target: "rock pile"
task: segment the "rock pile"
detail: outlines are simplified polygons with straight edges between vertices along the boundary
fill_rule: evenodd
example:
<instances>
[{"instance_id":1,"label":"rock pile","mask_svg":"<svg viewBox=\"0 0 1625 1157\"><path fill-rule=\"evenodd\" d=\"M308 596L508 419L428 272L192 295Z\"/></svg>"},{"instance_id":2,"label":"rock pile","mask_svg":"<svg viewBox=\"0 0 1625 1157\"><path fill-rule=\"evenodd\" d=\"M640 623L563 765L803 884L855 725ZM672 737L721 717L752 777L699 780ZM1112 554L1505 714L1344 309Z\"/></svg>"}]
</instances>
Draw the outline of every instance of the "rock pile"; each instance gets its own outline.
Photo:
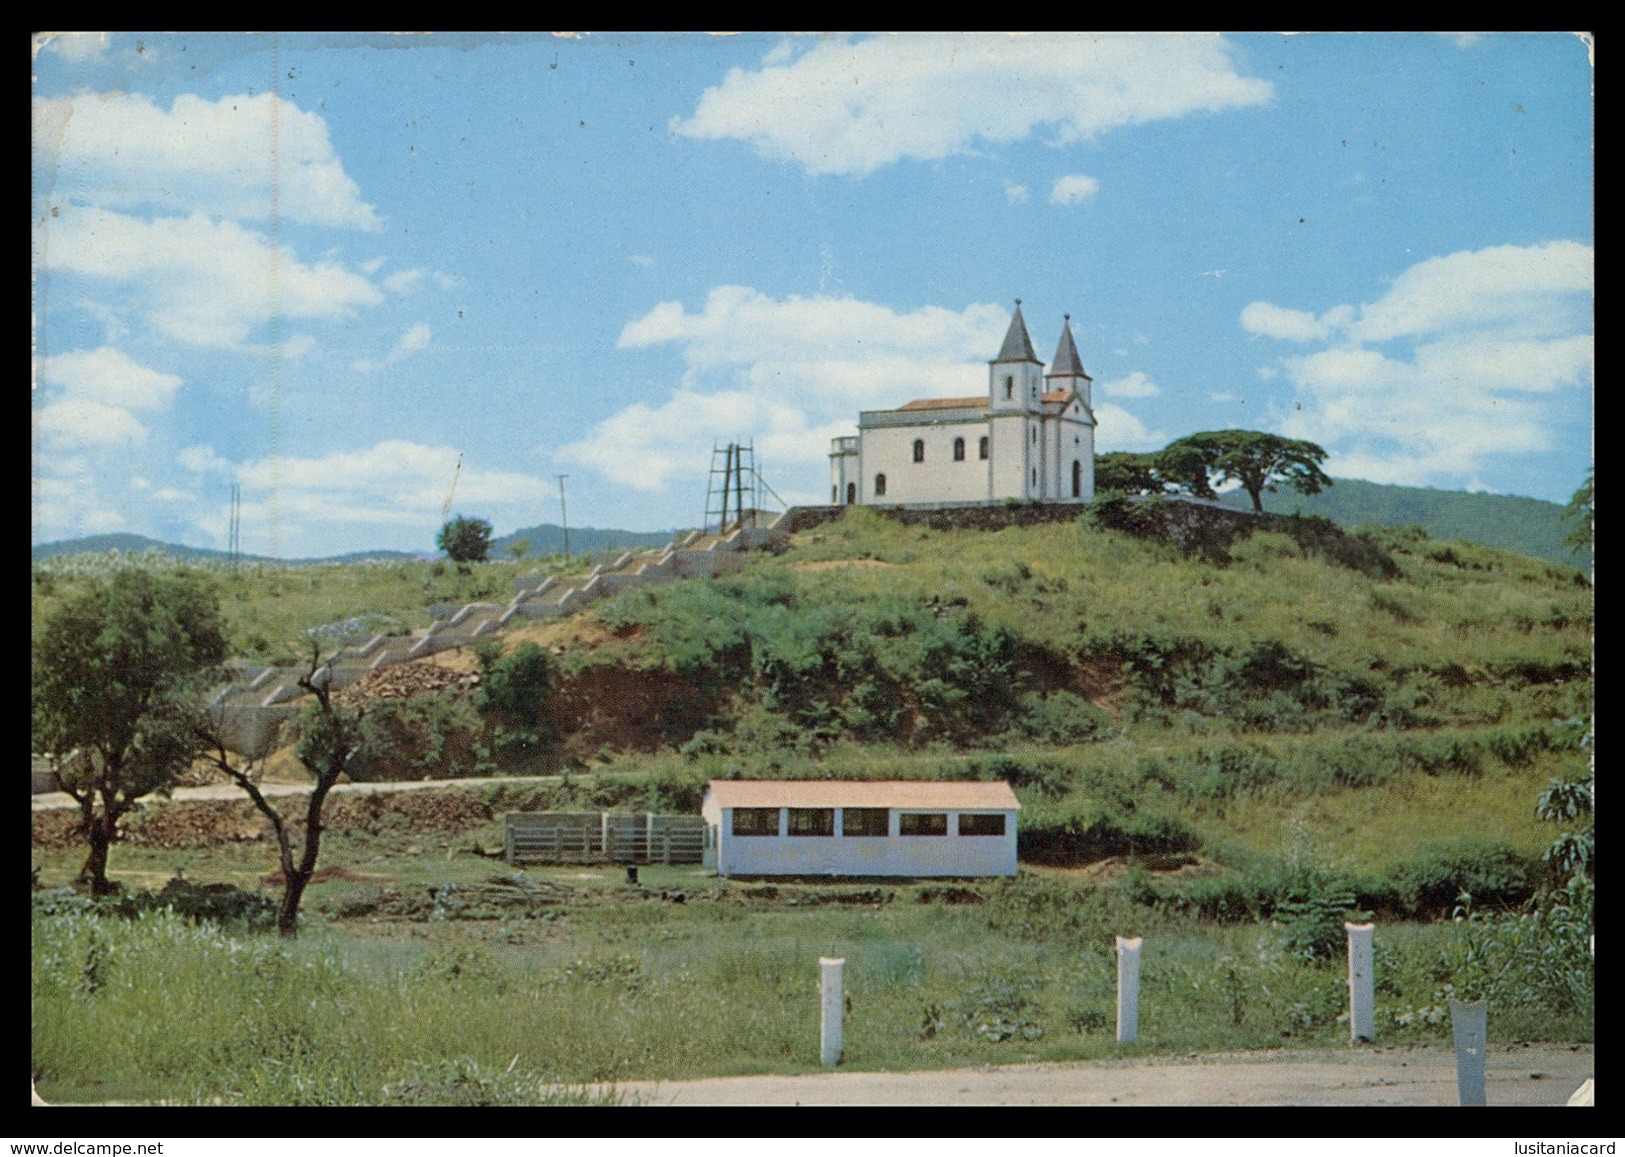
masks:
<instances>
[{"instance_id":1,"label":"rock pile","mask_svg":"<svg viewBox=\"0 0 1625 1157\"><path fill-rule=\"evenodd\" d=\"M476 672L461 671L430 661L419 661L382 668L367 675L357 682L334 693L333 698L337 704L354 705L381 699L405 699L422 694L443 692L449 689L471 689L480 683L480 675Z\"/></svg>"}]
</instances>

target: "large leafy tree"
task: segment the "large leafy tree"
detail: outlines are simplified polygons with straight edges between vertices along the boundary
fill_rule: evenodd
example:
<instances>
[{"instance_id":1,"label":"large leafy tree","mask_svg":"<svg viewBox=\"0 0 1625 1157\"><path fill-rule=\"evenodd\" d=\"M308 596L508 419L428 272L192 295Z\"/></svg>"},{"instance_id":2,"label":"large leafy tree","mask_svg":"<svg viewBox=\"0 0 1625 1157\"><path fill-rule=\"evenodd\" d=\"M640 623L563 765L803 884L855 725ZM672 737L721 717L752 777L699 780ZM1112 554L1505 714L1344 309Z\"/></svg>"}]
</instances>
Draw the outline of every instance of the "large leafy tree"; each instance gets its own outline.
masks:
<instances>
[{"instance_id":1,"label":"large leafy tree","mask_svg":"<svg viewBox=\"0 0 1625 1157\"><path fill-rule=\"evenodd\" d=\"M493 529L489 521L477 518L469 519L460 514L444 524L436 539L436 546L445 552L454 562L463 563L487 560Z\"/></svg>"},{"instance_id":2,"label":"large leafy tree","mask_svg":"<svg viewBox=\"0 0 1625 1157\"><path fill-rule=\"evenodd\" d=\"M1097 455L1095 463L1095 488L1097 493L1144 494L1162 492L1163 484L1157 472L1155 455L1124 452L1113 452Z\"/></svg>"},{"instance_id":3,"label":"large leafy tree","mask_svg":"<svg viewBox=\"0 0 1625 1157\"><path fill-rule=\"evenodd\" d=\"M1313 495L1334 483L1319 469L1327 453L1316 444L1258 431L1232 429L1194 434L1172 443L1157 457L1169 478L1190 484L1193 493L1201 494L1205 487L1211 497L1211 487L1235 481L1248 493L1256 513L1263 513L1261 493L1276 492L1281 483L1302 494Z\"/></svg>"},{"instance_id":4,"label":"large leafy tree","mask_svg":"<svg viewBox=\"0 0 1625 1157\"><path fill-rule=\"evenodd\" d=\"M34 642L32 662L32 749L51 758L64 788L79 805L89 853L79 879L94 891L106 892L109 849L118 838L121 820L142 796L168 790L198 751L195 714L210 673L226 656L225 629L216 594L198 578L127 568L94 583L57 609Z\"/></svg>"}]
</instances>

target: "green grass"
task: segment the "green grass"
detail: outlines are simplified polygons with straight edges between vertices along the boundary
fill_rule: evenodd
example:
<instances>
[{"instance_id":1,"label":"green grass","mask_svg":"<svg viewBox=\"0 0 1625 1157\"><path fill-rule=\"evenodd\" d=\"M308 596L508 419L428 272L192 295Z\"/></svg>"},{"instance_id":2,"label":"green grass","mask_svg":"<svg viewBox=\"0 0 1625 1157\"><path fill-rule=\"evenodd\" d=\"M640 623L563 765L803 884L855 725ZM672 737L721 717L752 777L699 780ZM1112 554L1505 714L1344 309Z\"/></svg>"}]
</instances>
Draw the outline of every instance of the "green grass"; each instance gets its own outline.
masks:
<instances>
[{"instance_id":1,"label":"green grass","mask_svg":"<svg viewBox=\"0 0 1625 1157\"><path fill-rule=\"evenodd\" d=\"M868 904L817 904L843 888L779 886L773 903L752 897L752 886L731 884L681 904L601 898L535 918L390 927L382 938L317 923L293 946L196 927L160 913L129 922L74 913L36 917L33 923L33 1071L45 1098L69 1101L120 1095L185 1102L390 1103L408 1083L418 1098L447 1096L448 1079L517 1071L539 1086L816 1070L819 956L847 960L845 1068L895 1070L1181 1052L1342 1045L1346 977L1338 960L1311 964L1282 953L1279 930L1264 925L1206 926L1162 908L1136 907L1117 893L1024 878L977 885L981 905L921 903L921 886L889 884L863 891ZM1379 1037L1383 1042L1448 1040L1448 1025L1415 1017L1445 1000L1437 964L1459 930L1442 924L1380 928ZM1139 1043L1115 1044L1113 934L1145 935ZM1498 1038L1590 1039L1590 1010L1506 1009L1495 1012ZM485 1096L519 1095L499 1081Z\"/></svg>"}]
</instances>

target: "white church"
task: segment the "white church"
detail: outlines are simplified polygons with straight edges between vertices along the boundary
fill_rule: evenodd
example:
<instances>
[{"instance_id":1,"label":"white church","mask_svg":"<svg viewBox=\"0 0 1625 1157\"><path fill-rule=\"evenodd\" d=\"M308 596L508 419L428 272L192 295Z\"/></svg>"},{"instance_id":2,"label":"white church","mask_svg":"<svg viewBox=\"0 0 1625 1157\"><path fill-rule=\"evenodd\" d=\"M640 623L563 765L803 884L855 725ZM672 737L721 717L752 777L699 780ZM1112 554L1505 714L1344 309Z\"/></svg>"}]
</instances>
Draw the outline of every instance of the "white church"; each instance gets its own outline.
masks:
<instances>
[{"instance_id":1,"label":"white church","mask_svg":"<svg viewBox=\"0 0 1625 1157\"><path fill-rule=\"evenodd\" d=\"M1067 314L1051 370L1047 373L1035 354L1017 299L1014 314L998 356L990 362L987 396L918 399L896 409L860 411L857 435L832 439L831 458L832 504L923 506L998 503L1010 500L1086 503L1093 497L1095 420L1090 401L1090 381L1079 358Z\"/></svg>"}]
</instances>

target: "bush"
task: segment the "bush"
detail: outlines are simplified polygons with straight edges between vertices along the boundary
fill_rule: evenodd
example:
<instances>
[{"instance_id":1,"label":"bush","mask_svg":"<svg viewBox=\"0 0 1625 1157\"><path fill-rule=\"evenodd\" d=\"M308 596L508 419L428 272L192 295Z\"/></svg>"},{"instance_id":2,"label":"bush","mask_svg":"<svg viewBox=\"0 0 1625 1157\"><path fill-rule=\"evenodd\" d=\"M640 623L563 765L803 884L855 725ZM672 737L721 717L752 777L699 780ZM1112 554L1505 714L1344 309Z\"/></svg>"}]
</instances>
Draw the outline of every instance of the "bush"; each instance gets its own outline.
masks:
<instances>
[{"instance_id":1,"label":"bush","mask_svg":"<svg viewBox=\"0 0 1625 1157\"><path fill-rule=\"evenodd\" d=\"M454 562L463 563L486 560L493 531L491 523L483 519L469 519L460 514L443 525L436 539L436 546L447 554Z\"/></svg>"},{"instance_id":2,"label":"bush","mask_svg":"<svg viewBox=\"0 0 1625 1157\"><path fill-rule=\"evenodd\" d=\"M1537 873L1535 864L1506 844L1479 839L1468 839L1449 844L1426 845L1389 875L1397 878L1401 894L1413 914L1438 917L1451 914L1462 894L1470 895L1472 904L1482 907L1511 907L1527 901L1533 893Z\"/></svg>"},{"instance_id":3,"label":"bush","mask_svg":"<svg viewBox=\"0 0 1625 1157\"><path fill-rule=\"evenodd\" d=\"M1105 808L1093 801L1073 799L1062 805L1033 804L1024 815L1017 836L1019 858L1028 862L1056 864L1087 863L1113 856L1191 851L1199 845L1196 836L1177 818L1147 814L1125 814Z\"/></svg>"}]
</instances>

